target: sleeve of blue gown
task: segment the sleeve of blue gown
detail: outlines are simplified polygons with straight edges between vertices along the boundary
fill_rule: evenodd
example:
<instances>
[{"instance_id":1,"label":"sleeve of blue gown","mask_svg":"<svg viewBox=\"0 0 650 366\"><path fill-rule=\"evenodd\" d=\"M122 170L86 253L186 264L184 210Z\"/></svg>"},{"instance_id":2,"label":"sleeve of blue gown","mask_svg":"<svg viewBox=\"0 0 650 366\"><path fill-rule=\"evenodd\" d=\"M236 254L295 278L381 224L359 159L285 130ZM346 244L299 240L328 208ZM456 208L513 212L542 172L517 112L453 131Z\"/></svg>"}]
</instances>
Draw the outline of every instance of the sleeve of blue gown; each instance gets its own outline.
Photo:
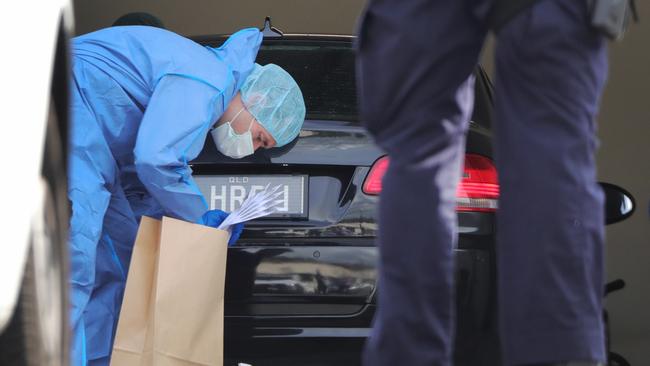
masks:
<instances>
[{"instance_id":1,"label":"sleeve of blue gown","mask_svg":"<svg viewBox=\"0 0 650 366\"><path fill-rule=\"evenodd\" d=\"M145 113L138 132L135 150L135 163L138 176L149 192L160 204L167 216L194 222L209 208L191 175L192 171L188 163L198 155L204 144L210 125L223 111L222 93L211 86L196 80L174 75L167 75L158 82Z\"/></svg>"},{"instance_id":2,"label":"sleeve of blue gown","mask_svg":"<svg viewBox=\"0 0 650 366\"><path fill-rule=\"evenodd\" d=\"M256 29L250 28L234 33L219 49L208 48L215 56L214 72L222 73L215 76L212 84L191 75L175 74L168 74L162 77L156 86L148 104L139 129L135 149L135 163L138 176L149 192L161 205L167 215L195 223L208 208L207 203L193 180L188 162L198 156L204 144L209 128L223 112L227 104L240 88L246 78L252 71L256 55L262 40L262 34Z\"/></svg>"}]
</instances>

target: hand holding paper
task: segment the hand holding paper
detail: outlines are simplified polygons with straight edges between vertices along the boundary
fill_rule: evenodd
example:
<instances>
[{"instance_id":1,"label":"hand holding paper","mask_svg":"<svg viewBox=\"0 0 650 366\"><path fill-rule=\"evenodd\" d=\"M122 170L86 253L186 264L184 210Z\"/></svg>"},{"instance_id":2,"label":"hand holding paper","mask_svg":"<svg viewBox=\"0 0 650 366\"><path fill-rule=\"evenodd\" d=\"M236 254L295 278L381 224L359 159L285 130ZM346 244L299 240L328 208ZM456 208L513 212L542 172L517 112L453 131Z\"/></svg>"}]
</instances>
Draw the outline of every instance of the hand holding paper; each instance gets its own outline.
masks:
<instances>
[{"instance_id":1,"label":"hand holding paper","mask_svg":"<svg viewBox=\"0 0 650 366\"><path fill-rule=\"evenodd\" d=\"M239 208L231 213L219 226L218 229L231 231L231 226L269 215L275 213L280 203L278 199L283 193L280 185L271 188L268 183L264 190L260 191L248 196Z\"/></svg>"},{"instance_id":2,"label":"hand holding paper","mask_svg":"<svg viewBox=\"0 0 650 366\"><path fill-rule=\"evenodd\" d=\"M228 217L228 213L218 209L210 210L204 213L200 219L196 222L199 224L211 227L216 228ZM244 223L240 223L231 227L231 235L227 245L233 246L239 238L242 232L244 227Z\"/></svg>"},{"instance_id":3,"label":"hand holding paper","mask_svg":"<svg viewBox=\"0 0 650 366\"><path fill-rule=\"evenodd\" d=\"M244 201L238 209L229 214L220 210L210 210L205 213L198 222L203 225L209 226L228 231L232 234L229 241L229 245L234 245L243 230L243 223L258 218L275 213L280 203L278 199L282 193L280 185L273 187L267 185L264 190L249 195Z\"/></svg>"}]
</instances>

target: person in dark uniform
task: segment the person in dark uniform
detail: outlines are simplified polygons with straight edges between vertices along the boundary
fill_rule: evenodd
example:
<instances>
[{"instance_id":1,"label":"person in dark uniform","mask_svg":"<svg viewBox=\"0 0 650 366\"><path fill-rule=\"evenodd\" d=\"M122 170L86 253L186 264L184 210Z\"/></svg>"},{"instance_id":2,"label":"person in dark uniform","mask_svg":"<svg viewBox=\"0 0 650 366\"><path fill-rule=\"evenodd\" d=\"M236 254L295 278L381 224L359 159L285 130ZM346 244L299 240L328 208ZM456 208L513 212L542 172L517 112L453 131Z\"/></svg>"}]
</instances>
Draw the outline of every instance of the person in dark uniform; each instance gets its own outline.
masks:
<instances>
[{"instance_id":1,"label":"person in dark uniform","mask_svg":"<svg viewBox=\"0 0 650 366\"><path fill-rule=\"evenodd\" d=\"M501 192L497 214L498 298L503 365L599 365L606 360L602 323L603 269L603 194L596 181L595 154L597 143L595 120L608 69L605 38L590 26L587 0L523 0L496 32L496 95L494 123L494 147ZM491 23L492 10L496 0L449 1L445 0L371 0L361 19L358 43L358 81L362 119L379 144L390 156L390 166L384 178L380 202L378 244L380 251L378 312L364 355L364 365L451 365L454 322L452 249L457 241L455 195L464 155L465 137L473 105L474 69Z\"/></svg>"}]
</instances>

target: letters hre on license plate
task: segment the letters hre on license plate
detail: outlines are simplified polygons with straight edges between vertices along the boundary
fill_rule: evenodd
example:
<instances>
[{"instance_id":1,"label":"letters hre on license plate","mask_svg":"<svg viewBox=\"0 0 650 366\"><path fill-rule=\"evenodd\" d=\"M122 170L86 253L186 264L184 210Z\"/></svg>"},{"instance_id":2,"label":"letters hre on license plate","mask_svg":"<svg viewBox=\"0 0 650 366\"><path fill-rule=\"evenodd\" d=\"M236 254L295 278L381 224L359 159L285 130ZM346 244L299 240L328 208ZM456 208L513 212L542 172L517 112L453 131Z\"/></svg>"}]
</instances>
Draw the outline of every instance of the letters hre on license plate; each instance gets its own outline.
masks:
<instances>
[{"instance_id":1,"label":"letters hre on license plate","mask_svg":"<svg viewBox=\"0 0 650 366\"><path fill-rule=\"evenodd\" d=\"M227 212L231 212L238 208L247 196L252 192L264 190L267 184L273 187L279 185L281 194L278 198L278 212L268 217L306 217L308 213L307 208L307 186L308 180L306 175L251 175L247 176L240 175L236 176L194 176L195 180L201 192L204 196L210 209L219 209Z\"/></svg>"}]
</instances>

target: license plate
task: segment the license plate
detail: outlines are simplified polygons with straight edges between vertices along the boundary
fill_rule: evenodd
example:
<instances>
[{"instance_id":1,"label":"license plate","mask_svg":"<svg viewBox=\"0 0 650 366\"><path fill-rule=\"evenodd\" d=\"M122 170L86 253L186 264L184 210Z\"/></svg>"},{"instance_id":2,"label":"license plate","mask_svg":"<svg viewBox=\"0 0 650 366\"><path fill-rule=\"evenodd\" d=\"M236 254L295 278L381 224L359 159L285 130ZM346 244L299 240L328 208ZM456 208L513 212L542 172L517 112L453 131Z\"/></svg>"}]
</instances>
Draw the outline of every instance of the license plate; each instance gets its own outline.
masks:
<instances>
[{"instance_id":1,"label":"license plate","mask_svg":"<svg viewBox=\"0 0 650 366\"><path fill-rule=\"evenodd\" d=\"M238 209L249 193L263 190L268 184L272 187L279 185L281 194L278 198L278 212L268 217L307 217L308 213L307 196L308 175L252 175L247 176L239 175L235 176L195 176L194 178L200 190L206 199L210 209L218 209L228 212Z\"/></svg>"}]
</instances>

